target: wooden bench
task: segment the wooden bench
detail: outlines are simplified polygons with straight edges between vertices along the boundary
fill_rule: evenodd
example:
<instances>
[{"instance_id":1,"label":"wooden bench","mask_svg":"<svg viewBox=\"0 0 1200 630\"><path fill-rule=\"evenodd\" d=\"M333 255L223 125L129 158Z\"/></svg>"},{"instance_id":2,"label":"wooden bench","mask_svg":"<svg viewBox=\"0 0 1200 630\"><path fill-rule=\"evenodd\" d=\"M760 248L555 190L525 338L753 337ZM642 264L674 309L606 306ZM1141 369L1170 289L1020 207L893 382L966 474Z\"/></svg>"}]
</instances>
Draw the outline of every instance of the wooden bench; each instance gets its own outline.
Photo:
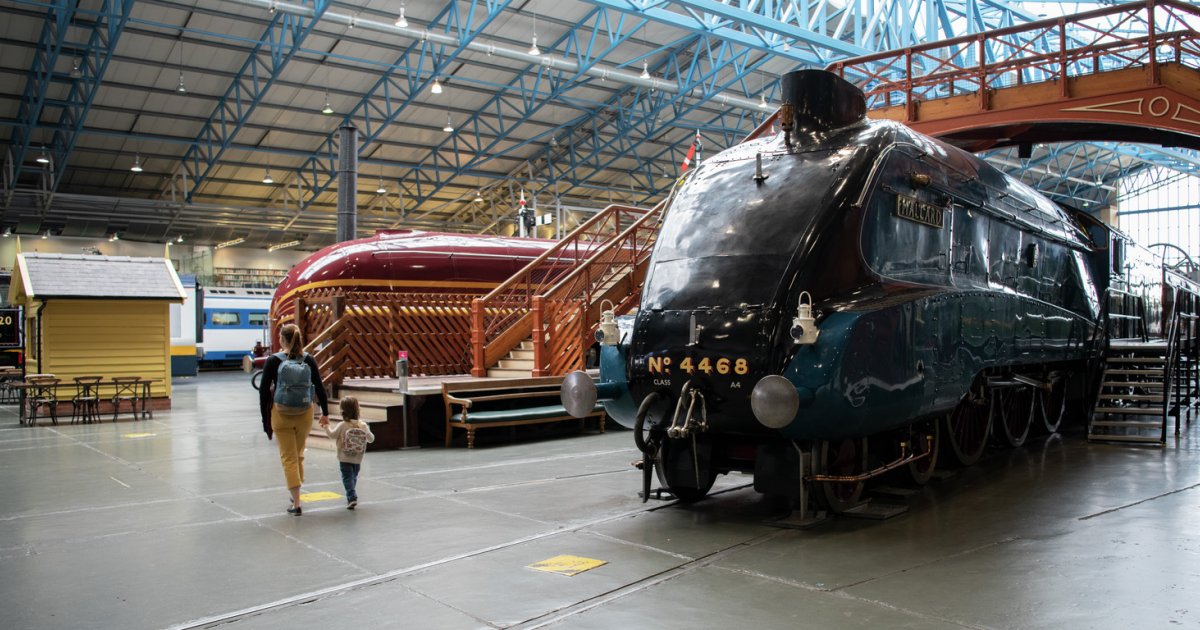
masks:
<instances>
[{"instance_id":1,"label":"wooden bench","mask_svg":"<svg viewBox=\"0 0 1200 630\"><path fill-rule=\"evenodd\" d=\"M597 404L592 413L584 418L576 418L567 413L560 401L559 392L563 380L562 376L521 379L484 379L441 383L446 418L445 445L450 447L454 428L467 430L467 448L473 448L476 429L483 427L503 427L577 420L582 428L587 417L598 417L599 431L604 433L606 415L602 405Z\"/></svg>"}]
</instances>

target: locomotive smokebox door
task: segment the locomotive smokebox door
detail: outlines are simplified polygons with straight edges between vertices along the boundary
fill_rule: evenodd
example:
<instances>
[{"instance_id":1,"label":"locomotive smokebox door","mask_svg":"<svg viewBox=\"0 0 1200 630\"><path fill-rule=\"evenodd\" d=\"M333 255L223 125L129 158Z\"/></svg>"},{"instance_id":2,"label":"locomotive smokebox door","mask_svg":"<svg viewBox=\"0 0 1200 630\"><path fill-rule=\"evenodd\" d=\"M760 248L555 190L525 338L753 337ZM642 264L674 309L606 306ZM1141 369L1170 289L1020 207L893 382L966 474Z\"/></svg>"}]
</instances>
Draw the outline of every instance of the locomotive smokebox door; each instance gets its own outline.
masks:
<instances>
[{"instance_id":1,"label":"locomotive smokebox door","mask_svg":"<svg viewBox=\"0 0 1200 630\"><path fill-rule=\"evenodd\" d=\"M803 133L819 132L846 126L865 119L866 111L866 101L863 92L857 87L834 74L819 70L801 70L785 74L782 79L783 103L792 105L794 130Z\"/></svg>"}]
</instances>

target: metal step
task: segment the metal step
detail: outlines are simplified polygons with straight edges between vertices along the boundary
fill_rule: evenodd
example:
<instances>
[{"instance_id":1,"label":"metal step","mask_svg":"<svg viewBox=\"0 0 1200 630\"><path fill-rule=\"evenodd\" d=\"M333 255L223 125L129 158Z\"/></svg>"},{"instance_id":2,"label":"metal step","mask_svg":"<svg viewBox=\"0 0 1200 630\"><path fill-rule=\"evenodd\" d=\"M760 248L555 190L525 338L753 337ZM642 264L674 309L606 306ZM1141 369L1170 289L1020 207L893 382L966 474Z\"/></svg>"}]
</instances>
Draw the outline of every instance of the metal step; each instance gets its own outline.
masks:
<instances>
[{"instance_id":1,"label":"metal step","mask_svg":"<svg viewBox=\"0 0 1200 630\"><path fill-rule=\"evenodd\" d=\"M1121 414L1132 415L1160 415L1165 412L1161 405L1157 407L1138 407L1118 408L1098 407L1093 411L1096 413Z\"/></svg>"},{"instance_id":2,"label":"metal step","mask_svg":"<svg viewBox=\"0 0 1200 630\"><path fill-rule=\"evenodd\" d=\"M1162 444L1162 440L1158 437L1126 435L1093 434L1089 433L1087 439L1097 441L1112 441L1129 442Z\"/></svg>"},{"instance_id":3,"label":"metal step","mask_svg":"<svg viewBox=\"0 0 1200 630\"><path fill-rule=\"evenodd\" d=\"M1129 381L1104 381L1100 384L1104 387L1133 387L1147 389L1162 389L1166 386L1162 383Z\"/></svg>"},{"instance_id":4,"label":"metal step","mask_svg":"<svg viewBox=\"0 0 1200 630\"><path fill-rule=\"evenodd\" d=\"M1145 429L1162 429L1162 422L1156 422L1111 421L1098 420L1091 423L1092 427L1119 427Z\"/></svg>"},{"instance_id":5,"label":"metal step","mask_svg":"<svg viewBox=\"0 0 1200 630\"><path fill-rule=\"evenodd\" d=\"M1106 357L1106 363L1165 363L1165 357Z\"/></svg>"},{"instance_id":6,"label":"metal step","mask_svg":"<svg viewBox=\"0 0 1200 630\"><path fill-rule=\"evenodd\" d=\"M1156 375L1160 377L1164 374L1165 371L1161 369L1148 370L1126 369L1112 369L1110 370L1106 370L1106 374L1138 375L1144 375L1149 376Z\"/></svg>"},{"instance_id":7,"label":"metal step","mask_svg":"<svg viewBox=\"0 0 1200 630\"><path fill-rule=\"evenodd\" d=\"M1125 394L1101 394L1098 399L1105 400L1118 400L1141 401L1161 402L1162 398L1162 395L1147 395Z\"/></svg>"}]
</instances>

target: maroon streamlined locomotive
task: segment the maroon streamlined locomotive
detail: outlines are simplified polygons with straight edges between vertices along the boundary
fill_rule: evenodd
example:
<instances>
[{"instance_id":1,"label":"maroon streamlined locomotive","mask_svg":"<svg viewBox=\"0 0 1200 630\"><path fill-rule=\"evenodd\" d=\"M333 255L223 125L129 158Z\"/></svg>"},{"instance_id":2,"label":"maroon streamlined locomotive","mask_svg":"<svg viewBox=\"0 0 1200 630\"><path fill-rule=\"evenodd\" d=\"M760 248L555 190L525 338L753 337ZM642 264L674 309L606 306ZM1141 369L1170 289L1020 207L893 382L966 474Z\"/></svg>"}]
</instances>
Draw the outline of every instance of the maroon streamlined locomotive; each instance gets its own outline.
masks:
<instances>
[{"instance_id":1,"label":"maroon streamlined locomotive","mask_svg":"<svg viewBox=\"0 0 1200 630\"><path fill-rule=\"evenodd\" d=\"M281 325L294 321L296 298L322 290L373 291L396 293L424 293L449 292L486 294L554 245L552 240L428 232L409 230L382 230L373 236L335 244L314 253L293 267L276 289L270 313L273 331ZM272 334L272 346L278 345L276 335Z\"/></svg>"}]
</instances>

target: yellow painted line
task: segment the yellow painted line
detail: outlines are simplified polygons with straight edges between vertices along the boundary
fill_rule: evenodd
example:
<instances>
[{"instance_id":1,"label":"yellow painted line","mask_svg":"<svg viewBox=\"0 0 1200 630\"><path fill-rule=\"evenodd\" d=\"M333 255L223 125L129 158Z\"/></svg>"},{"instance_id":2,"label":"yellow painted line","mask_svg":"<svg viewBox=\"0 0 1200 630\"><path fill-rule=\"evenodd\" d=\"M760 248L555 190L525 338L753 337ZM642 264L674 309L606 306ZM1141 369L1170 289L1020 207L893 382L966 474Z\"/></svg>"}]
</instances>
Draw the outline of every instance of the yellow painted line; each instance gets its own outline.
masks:
<instances>
[{"instance_id":1,"label":"yellow painted line","mask_svg":"<svg viewBox=\"0 0 1200 630\"><path fill-rule=\"evenodd\" d=\"M343 495L333 492L324 491L320 492L306 493L300 495L301 500L305 502L316 502L325 501L343 498Z\"/></svg>"},{"instance_id":2,"label":"yellow painted line","mask_svg":"<svg viewBox=\"0 0 1200 630\"><path fill-rule=\"evenodd\" d=\"M606 561L570 555L560 555L527 566L527 568L564 575L570 577L606 564Z\"/></svg>"},{"instance_id":3,"label":"yellow painted line","mask_svg":"<svg viewBox=\"0 0 1200 630\"><path fill-rule=\"evenodd\" d=\"M128 433L123 435L123 437L128 438L141 438L155 436L155 433Z\"/></svg>"}]
</instances>

